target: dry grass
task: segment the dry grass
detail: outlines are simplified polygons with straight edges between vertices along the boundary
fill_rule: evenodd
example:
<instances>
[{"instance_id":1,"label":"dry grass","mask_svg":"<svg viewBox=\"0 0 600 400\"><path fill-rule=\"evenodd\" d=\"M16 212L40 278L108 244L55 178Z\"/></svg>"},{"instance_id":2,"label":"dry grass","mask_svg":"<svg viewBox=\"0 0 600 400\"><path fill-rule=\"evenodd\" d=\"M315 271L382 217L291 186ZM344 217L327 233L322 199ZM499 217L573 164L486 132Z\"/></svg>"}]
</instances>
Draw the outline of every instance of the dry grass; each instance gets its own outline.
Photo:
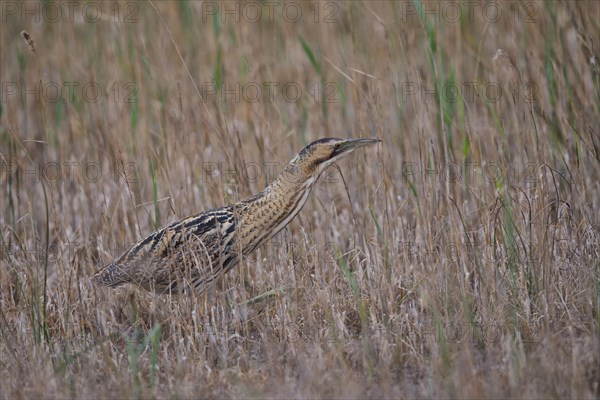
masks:
<instances>
[{"instance_id":1,"label":"dry grass","mask_svg":"<svg viewBox=\"0 0 600 400\"><path fill-rule=\"evenodd\" d=\"M212 18L206 7L233 8L235 4L159 0L152 4L119 2L121 20L134 10L137 21L115 21L114 3L96 2L106 15L95 24L82 18L83 1L71 22L65 4L61 19L42 7L39 22L23 12L21 2L1 3L1 97L0 398L156 397L161 398L232 397L455 397L598 398L599 390L600 269L600 129L599 2L486 2L503 8L498 22L483 17L481 3L455 23L448 3L427 2L427 22L412 12L413 2L320 2L317 15L303 2L301 19L295 24L282 18L283 2L254 24L252 8L242 20ZM346 161L321 180L300 216L281 234L230 273L217 289L203 297L162 298L128 287L112 291L91 285L93 272L156 227L192 213L231 202L257 191L307 142L325 136L382 138L381 147L356 153ZM222 99L205 84L215 79L234 92L236 81L247 89ZM458 85L464 92L454 102L452 89L428 94L436 83ZM35 53L19 34L24 28L32 36ZM336 83L331 104L318 99ZM263 87L263 99L253 103L255 84ZM91 81L104 90L96 103ZM266 82L279 83L269 100ZM469 96L474 84L489 91ZM292 82L304 95L296 102ZM41 96L29 93L41 81ZM56 101L55 85L63 89Z\"/></svg>"}]
</instances>

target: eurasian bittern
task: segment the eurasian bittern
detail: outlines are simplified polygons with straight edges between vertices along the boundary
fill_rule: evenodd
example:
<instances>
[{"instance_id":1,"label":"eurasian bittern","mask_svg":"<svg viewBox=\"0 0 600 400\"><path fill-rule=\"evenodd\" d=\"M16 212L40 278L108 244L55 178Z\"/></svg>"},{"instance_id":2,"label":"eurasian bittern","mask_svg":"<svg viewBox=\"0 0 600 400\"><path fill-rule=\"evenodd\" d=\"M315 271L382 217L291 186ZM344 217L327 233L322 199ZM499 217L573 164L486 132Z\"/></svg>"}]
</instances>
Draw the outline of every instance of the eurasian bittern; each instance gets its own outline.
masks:
<instances>
[{"instance_id":1,"label":"eurasian bittern","mask_svg":"<svg viewBox=\"0 0 600 400\"><path fill-rule=\"evenodd\" d=\"M380 139L347 139L325 138L310 143L290 162L273 182L261 192L238 203L197 214L161 228L136 244L115 261L96 273L94 281L105 286L115 287L125 283L134 283L147 290L162 293L174 293L183 288L192 288L200 294L238 263L243 255L248 255L285 227L303 207L315 182L326 168L359 147L380 142Z\"/></svg>"}]
</instances>

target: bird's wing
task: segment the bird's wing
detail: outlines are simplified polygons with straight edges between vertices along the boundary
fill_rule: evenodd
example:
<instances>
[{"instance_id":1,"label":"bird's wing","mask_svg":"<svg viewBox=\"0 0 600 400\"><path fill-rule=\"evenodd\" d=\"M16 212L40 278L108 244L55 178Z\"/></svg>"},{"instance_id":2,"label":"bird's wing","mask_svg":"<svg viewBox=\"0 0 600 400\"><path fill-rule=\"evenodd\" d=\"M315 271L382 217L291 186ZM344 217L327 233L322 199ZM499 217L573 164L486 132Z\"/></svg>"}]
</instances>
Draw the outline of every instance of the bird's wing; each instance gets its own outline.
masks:
<instances>
[{"instance_id":1,"label":"bird's wing","mask_svg":"<svg viewBox=\"0 0 600 400\"><path fill-rule=\"evenodd\" d=\"M162 227L134 245L114 262L103 269L96 274L96 281L107 286L116 286L128 282L133 282L145 287L155 286L154 290L175 289L179 280L184 276L199 286L203 281L219 274L224 262L220 256L234 244L235 228L235 218L232 207L223 207L189 217Z\"/></svg>"}]
</instances>

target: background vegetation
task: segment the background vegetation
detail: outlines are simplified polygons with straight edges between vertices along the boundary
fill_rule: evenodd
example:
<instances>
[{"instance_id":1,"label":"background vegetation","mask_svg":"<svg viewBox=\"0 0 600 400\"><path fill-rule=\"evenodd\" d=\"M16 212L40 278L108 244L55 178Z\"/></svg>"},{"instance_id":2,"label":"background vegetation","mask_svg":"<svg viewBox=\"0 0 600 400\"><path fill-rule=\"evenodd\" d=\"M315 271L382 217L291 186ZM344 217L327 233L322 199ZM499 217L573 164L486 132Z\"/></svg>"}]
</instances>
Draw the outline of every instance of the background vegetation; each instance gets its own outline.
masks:
<instances>
[{"instance_id":1,"label":"background vegetation","mask_svg":"<svg viewBox=\"0 0 600 400\"><path fill-rule=\"evenodd\" d=\"M0 31L2 100L0 104L0 398L79 397L463 397L598 398L600 369L600 144L599 3L594 1L398 2L244 3L187 1L85 2L71 6L56 2L2 2ZM155 296L131 286L110 290L90 284L93 273L155 228L188 215L237 200L261 190L297 151L314 139L325 137L380 137L382 145L357 152L323 177L302 212L290 226L241 264L207 295L198 297ZM31 45L20 36L23 29L31 36Z\"/></svg>"}]
</instances>

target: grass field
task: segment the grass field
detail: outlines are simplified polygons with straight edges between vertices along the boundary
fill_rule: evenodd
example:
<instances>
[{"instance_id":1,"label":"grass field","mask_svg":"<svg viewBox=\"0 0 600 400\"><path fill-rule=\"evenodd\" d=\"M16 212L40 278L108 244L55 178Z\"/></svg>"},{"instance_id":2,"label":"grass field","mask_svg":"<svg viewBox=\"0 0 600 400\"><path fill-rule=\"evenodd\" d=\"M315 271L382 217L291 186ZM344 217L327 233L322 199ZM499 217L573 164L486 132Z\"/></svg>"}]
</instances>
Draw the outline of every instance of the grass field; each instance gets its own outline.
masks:
<instances>
[{"instance_id":1,"label":"grass field","mask_svg":"<svg viewBox=\"0 0 600 400\"><path fill-rule=\"evenodd\" d=\"M214 2L158 1L0 2L0 116L0 398L308 398L455 398L596 398L600 397L600 5L597 1L373 2ZM234 202L261 190L305 144L326 137L378 137L383 144L356 152L323 175L301 213L284 231L241 263L210 292L201 296L158 296L129 285L115 290L93 286L93 273L156 228L196 212Z\"/></svg>"}]
</instances>

